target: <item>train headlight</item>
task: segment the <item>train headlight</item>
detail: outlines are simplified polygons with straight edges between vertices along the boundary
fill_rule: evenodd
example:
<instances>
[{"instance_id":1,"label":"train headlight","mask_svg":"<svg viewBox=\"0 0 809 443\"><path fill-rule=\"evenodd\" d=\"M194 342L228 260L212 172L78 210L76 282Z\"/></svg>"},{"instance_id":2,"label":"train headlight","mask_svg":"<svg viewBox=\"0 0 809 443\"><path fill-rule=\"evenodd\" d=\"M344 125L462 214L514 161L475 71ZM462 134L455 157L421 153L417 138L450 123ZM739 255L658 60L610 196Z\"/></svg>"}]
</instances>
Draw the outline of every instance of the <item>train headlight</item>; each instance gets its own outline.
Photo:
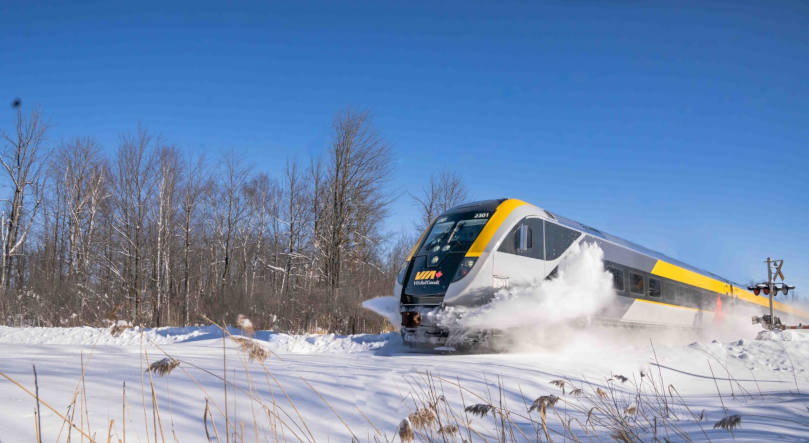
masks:
<instances>
[{"instance_id":1,"label":"train headlight","mask_svg":"<svg viewBox=\"0 0 809 443\"><path fill-rule=\"evenodd\" d=\"M468 274L476 262L478 258L476 257L464 257L461 262L459 267L454 277L451 282L455 282L460 280Z\"/></svg>"},{"instance_id":2,"label":"train headlight","mask_svg":"<svg viewBox=\"0 0 809 443\"><path fill-rule=\"evenodd\" d=\"M402 262L400 269L397 276L397 280L400 285L403 285L409 261L408 262L407 260Z\"/></svg>"}]
</instances>

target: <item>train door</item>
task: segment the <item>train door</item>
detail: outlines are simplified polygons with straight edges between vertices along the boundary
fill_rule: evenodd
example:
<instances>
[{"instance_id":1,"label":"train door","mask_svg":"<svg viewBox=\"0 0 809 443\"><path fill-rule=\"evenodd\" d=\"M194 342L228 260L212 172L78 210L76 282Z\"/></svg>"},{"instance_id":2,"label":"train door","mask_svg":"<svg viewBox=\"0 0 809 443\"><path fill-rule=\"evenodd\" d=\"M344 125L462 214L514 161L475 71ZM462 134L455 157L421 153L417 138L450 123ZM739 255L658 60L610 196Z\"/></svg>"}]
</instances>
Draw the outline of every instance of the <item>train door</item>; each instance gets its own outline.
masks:
<instances>
[{"instance_id":1,"label":"train door","mask_svg":"<svg viewBox=\"0 0 809 443\"><path fill-rule=\"evenodd\" d=\"M493 286L495 290L526 287L540 283L545 275L543 221L538 218L525 218L516 224L504 239L493 254Z\"/></svg>"}]
</instances>

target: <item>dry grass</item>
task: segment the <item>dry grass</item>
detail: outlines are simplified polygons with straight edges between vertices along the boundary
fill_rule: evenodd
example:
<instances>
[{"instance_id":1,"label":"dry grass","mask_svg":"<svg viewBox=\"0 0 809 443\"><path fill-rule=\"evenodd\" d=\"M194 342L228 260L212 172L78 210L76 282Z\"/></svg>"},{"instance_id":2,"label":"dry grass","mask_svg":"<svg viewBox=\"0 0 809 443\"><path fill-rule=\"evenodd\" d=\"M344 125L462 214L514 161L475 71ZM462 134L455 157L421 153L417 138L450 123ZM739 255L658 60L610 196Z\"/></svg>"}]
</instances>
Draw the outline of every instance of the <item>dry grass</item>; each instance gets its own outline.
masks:
<instances>
[{"instance_id":1,"label":"dry grass","mask_svg":"<svg viewBox=\"0 0 809 443\"><path fill-rule=\"evenodd\" d=\"M457 425L451 424L453 425L446 425L439 428L438 432L443 435L452 435L457 433L461 430L460 429Z\"/></svg>"},{"instance_id":2,"label":"dry grass","mask_svg":"<svg viewBox=\"0 0 809 443\"><path fill-rule=\"evenodd\" d=\"M465 412L469 413L475 416L481 417L481 418L492 412L494 408L491 404L476 404L465 408Z\"/></svg>"},{"instance_id":3,"label":"dry grass","mask_svg":"<svg viewBox=\"0 0 809 443\"><path fill-rule=\"evenodd\" d=\"M624 430L619 430L610 434L610 437L614 440L621 443L636 443L636 438L630 433Z\"/></svg>"},{"instance_id":4,"label":"dry grass","mask_svg":"<svg viewBox=\"0 0 809 443\"><path fill-rule=\"evenodd\" d=\"M404 443L415 442L415 434L410 422L408 419L404 419L399 425L398 432L398 436L401 442Z\"/></svg>"},{"instance_id":5,"label":"dry grass","mask_svg":"<svg viewBox=\"0 0 809 443\"><path fill-rule=\"evenodd\" d=\"M542 396L536 399L528 410L529 413L535 411L545 411L547 406L554 407L560 398L554 395L545 395L547 396Z\"/></svg>"},{"instance_id":6,"label":"dry grass","mask_svg":"<svg viewBox=\"0 0 809 443\"><path fill-rule=\"evenodd\" d=\"M231 336L229 337L236 344L239 349L247 354L251 362L256 360L262 362L271 356L271 352L259 344L256 340L247 337Z\"/></svg>"},{"instance_id":7,"label":"dry grass","mask_svg":"<svg viewBox=\"0 0 809 443\"><path fill-rule=\"evenodd\" d=\"M133 328L132 324L127 322L120 321L112 324L109 329L110 336L118 336L128 329Z\"/></svg>"},{"instance_id":8,"label":"dry grass","mask_svg":"<svg viewBox=\"0 0 809 443\"><path fill-rule=\"evenodd\" d=\"M424 430L429 428L433 426L436 421L436 415L431 408L420 407L422 408L419 408L408 416L408 420L416 429L420 430Z\"/></svg>"},{"instance_id":9,"label":"dry grass","mask_svg":"<svg viewBox=\"0 0 809 443\"><path fill-rule=\"evenodd\" d=\"M612 375L614 376L607 381L613 381L613 379L620 381L622 384L627 382L629 379L626 377L622 375Z\"/></svg>"},{"instance_id":10,"label":"dry grass","mask_svg":"<svg viewBox=\"0 0 809 443\"><path fill-rule=\"evenodd\" d=\"M255 336L255 330L253 325L250 319L240 313L237 317L236 325L238 329L242 331L247 335L252 337Z\"/></svg>"},{"instance_id":11,"label":"dry grass","mask_svg":"<svg viewBox=\"0 0 809 443\"><path fill-rule=\"evenodd\" d=\"M566 381L564 380L554 380L548 383L559 387L562 391L564 396L565 394L565 389Z\"/></svg>"},{"instance_id":12,"label":"dry grass","mask_svg":"<svg viewBox=\"0 0 809 443\"><path fill-rule=\"evenodd\" d=\"M154 362L150 365L148 370L162 377L170 374L176 367L180 365L180 361L172 358L167 357L160 360Z\"/></svg>"},{"instance_id":13,"label":"dry grass","mask_svg":"<svg viewBox=\"0 0 809 443\"><path fill-rule=\"evenodd\" d=\"M735 429L741 425L742 415L731 415L723 418L714 425L714 428L718 428L726 430L731 431Z\"/></svg>"}]
</instances>

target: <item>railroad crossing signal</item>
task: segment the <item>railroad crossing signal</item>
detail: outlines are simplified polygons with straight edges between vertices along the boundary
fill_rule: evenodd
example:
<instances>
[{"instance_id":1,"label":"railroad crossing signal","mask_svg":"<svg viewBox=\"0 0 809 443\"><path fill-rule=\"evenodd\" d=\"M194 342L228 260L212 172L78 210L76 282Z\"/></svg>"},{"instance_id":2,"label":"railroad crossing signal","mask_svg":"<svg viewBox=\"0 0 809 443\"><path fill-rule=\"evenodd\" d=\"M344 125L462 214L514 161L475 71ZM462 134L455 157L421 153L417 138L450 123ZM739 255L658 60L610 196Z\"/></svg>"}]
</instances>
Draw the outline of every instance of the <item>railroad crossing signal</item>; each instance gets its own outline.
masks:
<instances>
[{"instance_id":1,"label":"railroad crossing signal","mask_svg":"<svg viewBox=\"0 0 809 443\"><path fill-rule=\"evenodd\" d=\"M756 296L762 292L769 297L769 314L762 317L753 316L753 324L760 323L768 329L796 329L796 327L788 327L781 324L780 319L774 316L773 302L773 298L780 291L786 296L790 290L794 290L795 286L790 286L784 283L784 275L781 269L785 260L772 260L768 257L766 262L768 269L768 283L761 283L748 287ZM782 279L780 284L773 281L778 278Z\"/></svg>"}]
</instances>

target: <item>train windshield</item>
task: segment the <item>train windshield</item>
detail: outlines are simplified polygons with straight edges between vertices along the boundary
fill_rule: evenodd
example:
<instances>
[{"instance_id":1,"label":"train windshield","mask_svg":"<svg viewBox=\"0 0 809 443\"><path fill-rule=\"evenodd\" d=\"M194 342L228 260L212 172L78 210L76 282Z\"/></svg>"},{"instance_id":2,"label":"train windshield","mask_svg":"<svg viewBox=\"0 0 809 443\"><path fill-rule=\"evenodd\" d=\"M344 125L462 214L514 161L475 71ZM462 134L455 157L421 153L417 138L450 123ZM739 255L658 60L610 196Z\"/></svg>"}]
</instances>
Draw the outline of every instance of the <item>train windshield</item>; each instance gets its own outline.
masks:
<instances>
[{"instance_id":1,"label":"train windshield","mask_svg":"<svg viewBox=\"0 0 809 443\"><path fill-rule=\"evenodd\" d=\"M474 242L488 221L491 213L477 213L455 214L449 216L440 217L431 229L419 251L419 255L428 254L458 252L466 252Z\"/></svg>"}]
</instances>

